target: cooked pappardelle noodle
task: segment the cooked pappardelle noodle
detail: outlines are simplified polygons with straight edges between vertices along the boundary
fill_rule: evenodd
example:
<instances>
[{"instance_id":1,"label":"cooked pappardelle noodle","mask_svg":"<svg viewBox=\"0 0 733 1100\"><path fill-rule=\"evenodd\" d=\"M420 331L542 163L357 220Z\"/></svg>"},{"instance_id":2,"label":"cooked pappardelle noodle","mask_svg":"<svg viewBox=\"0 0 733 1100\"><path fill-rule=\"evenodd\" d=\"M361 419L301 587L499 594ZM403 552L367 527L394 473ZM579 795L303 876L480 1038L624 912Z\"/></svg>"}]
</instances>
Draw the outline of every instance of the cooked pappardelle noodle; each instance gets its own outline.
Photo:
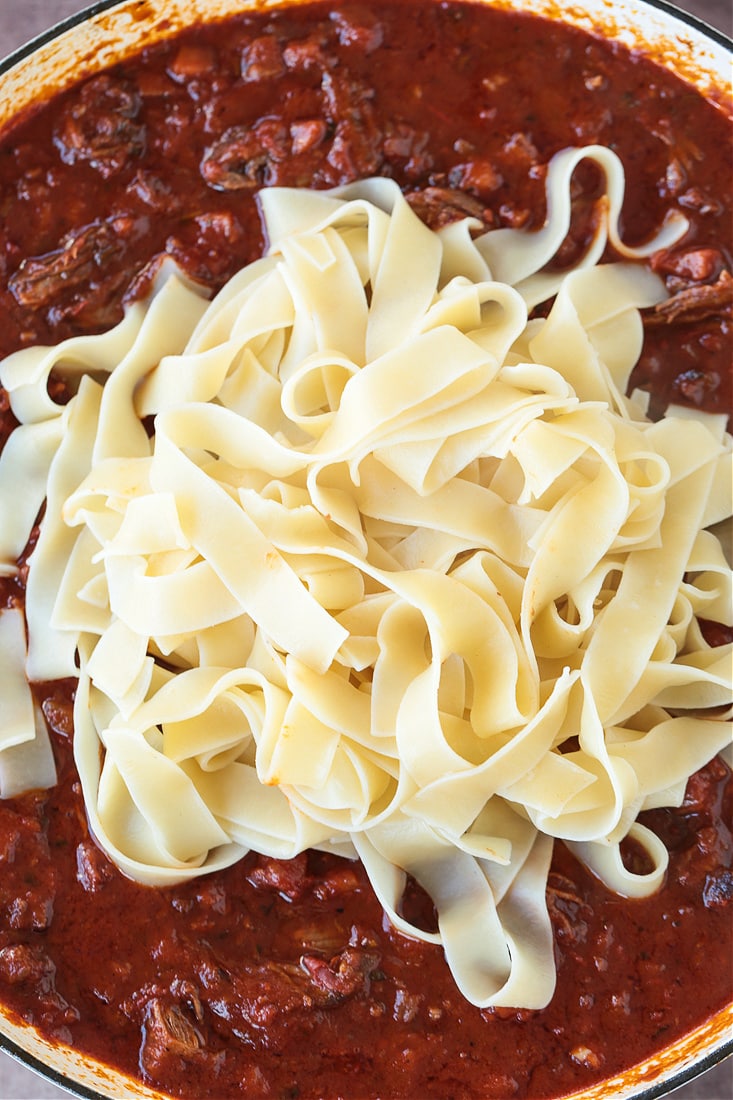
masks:
<instances>
[{"instance_id":1,"label":"cooked pappardelle noodle","mask_svg":"<svg viewBox=\"0 0 733 1100\"><path fill-rule=\"evenodd\" d=\"M718 540L706 529L729 512L730 445L723 418L678 413L653 424L625 390L643 338L639 310L665 298L664 286L640 261L685 231L673 220L644 249L629 249L617 238L624 172L614 153L592 146L559 154L548 168L548 222L538 233L484 232L469 218L434 233L419 221L393 182L376 178L332 192L271 189L259 195L270 245L267 255L243 270L210 302L173 270L109 332L15 353L0 368L19 425L0 458L0 491L7 522L0 536L1 568L12 574L44 500L43 526L30 560L25 617L18 610L0 614L0 657L12 688L2 700L0 775L3 795L54 782L51 752L25 681L77 676L74 754L93 835L124 872L146 884L172 883L231 864L249 849L283 858L313 847L361 858L391 922L409 935L441 944L460 991L475 1005L542 1008L553 996L555 970L545 888L554 837L562 839L612 889L627 897L651 894L664 879L667 851L636 819L642 809L681 804L687 778L729 743L731 648L706 645L698 617L730 623L731 577ZM595 240L575 270L543 271L569 229L571 171L586 156L604 170L609 200ZM439 932L426 934L399 915L407 872L430 893L439 914ZM618 846L629 834L646 849L654 869L641 876L626 869ZM54 405L46 385L53 369L75 392L65 407ZM609 236L624 260L598 265ZM553 296L548 317L528 320L530 308Z\"/></svg>"}]
</instances>

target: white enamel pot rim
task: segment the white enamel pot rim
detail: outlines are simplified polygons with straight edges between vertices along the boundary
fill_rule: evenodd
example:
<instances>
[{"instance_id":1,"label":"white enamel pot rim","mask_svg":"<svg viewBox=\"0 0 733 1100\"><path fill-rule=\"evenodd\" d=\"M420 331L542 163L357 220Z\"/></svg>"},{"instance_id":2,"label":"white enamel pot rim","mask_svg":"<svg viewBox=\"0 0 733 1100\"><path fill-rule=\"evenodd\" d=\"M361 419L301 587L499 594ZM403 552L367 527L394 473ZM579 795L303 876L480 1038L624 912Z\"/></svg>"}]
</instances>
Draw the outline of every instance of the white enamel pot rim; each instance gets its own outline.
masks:
<instances>
[{"instance_id":1,"label":"white enamel pot rim","mask_svg":"<svg viewBox=\"0 0 733 1100\"><path fill-rule=\"evenodd\" d=\"M92 73L196 19L213 19L241 9L276 7L300 0L99 0L84 10L54 26L0 63L0 127L13 118L15 114L85 74ZM662 0L477 0L495 6L536 12L604 33L651 54L704 93L730 104L731 43L725 35ZM656 1100L733 1054L733 1002L709 1020L647 1061L595 1086L573 1093L569 1100ZM76 1096L93 1100L160 1100L161 1094L76 1051L44 1040L34 1029L0 1008L0 1048Z\"/></svg>"}]
</instances>

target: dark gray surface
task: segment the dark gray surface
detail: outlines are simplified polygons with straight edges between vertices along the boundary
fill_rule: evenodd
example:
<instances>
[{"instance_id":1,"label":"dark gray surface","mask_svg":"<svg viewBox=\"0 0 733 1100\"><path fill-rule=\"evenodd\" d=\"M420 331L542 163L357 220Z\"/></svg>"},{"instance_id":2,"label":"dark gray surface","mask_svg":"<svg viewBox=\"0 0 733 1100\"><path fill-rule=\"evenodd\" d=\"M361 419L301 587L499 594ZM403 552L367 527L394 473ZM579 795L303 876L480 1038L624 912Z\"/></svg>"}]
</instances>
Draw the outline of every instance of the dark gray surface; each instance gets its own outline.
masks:
<instances>
[{"instance_id":1,"label":"dark gray surface","mask_svg":"<svg viewBox=\"0 0 733 1100\"><path fill-rule=\"evenodd\" d=\"M3 56L60 20L90 5L84 0L0 0L0 56ZM68 1093L41 1079L32 1072L0 1051L0 1100L68 1100ZM733 1100L733 1059L674 1092L674 1100ZM693 13L711 25L723 30L730 36L733 32L733 3L729 0L677 0L677 6Z\"/></svg>"}]
</instances>

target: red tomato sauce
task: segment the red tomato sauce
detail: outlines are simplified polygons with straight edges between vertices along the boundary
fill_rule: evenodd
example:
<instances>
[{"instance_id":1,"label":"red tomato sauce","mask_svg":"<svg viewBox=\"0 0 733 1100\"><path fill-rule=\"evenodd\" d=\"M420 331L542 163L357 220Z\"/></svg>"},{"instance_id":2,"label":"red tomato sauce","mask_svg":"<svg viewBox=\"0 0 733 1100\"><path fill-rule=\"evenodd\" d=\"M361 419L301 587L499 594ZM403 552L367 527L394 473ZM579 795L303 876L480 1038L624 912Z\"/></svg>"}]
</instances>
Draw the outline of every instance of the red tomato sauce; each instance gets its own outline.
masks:
<instances>
[{"instance_id":1,"label":"red tomato sauce","mask_svg":"<svg viewBox=\"0 0 733 1100\"><path fill-rule=\"evenodd\" d=\"M170 255L194 278L215 289L264 248L255 191L273 185L329 187L376 173L395 178L430 225L470 212L488 226L540 227L544 218L544 180L548 159L561 147L598 142L613 147L625 164L628 188L621 232L633 244L654 233L667 210L678 207L691 219L685 240L651 260L673 297L646 317L646 345L631 383L651 390L657 413L671 400L710 410L730 409L730 122L722 111L655 65L602 39L536 19L454 3L378 3L256 13L189 31L59 96L0 136L0 353L110 327L130 299L145 292L162 259ZM90 838L71 754L73 682L38 686L60 768L57 788L0 803L0 1001L50 1037L96 1056L172 1096L224 1100L233 1097L553 1098L614 1074L688 1031L730 998L733 783L727 766L717 759L690 780L684 806L643 815L672 853L666 884L655 897L632 901L612 895L557 842L547 899L555 930L558 989L543 1012L476 1009L460 997L439 948L408 939L390 928L359 864L310 852L287 863L251 855L225 872L170 889L141 888L118 873ZM586 167L575 179L573 228L557 262L569 263L586 241L595 219L600 180ZM432 926L430 901L413 886L403 901L412 918ZM0 579L0 607L22 604L25 568L16 580ZM0 447L15 426L0 389ZM730 633L711 623L710 641L728 641Z\"/></svg>"}]
</instances>

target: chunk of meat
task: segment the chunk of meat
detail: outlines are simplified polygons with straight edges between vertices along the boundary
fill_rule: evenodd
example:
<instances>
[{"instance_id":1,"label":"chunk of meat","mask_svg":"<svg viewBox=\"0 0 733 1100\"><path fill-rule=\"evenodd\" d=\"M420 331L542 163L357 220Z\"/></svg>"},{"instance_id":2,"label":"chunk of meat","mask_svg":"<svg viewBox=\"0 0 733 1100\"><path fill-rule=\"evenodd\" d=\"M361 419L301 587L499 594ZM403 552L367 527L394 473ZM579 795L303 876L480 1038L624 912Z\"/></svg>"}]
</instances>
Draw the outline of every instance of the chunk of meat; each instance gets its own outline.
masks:
<instances>
[{"instance_id":1,"label":"chunk of meat","mask_svg":"<svg viewBox=\"0 0 733 1100\"><path fill-rule=\"evenodd\" d=\"M140 1053L140 1063L146 1073L154 1077L160 1072L162 1066L172 1058L188 1060L197 1056L204 1049L204 1040L199 1030L187 1018L178 1004L166 1002L161 998L153 998L148 1003L142 1030L143 1038Z\"/></svg>"},{"instance_id":2,"label":"chunk of meat","mask_svg":"<svg viewBox=\"0 0 733 1100\"><path fill-rule=\"evenodd\" d=\"M316 32L301 38L292 40L285 45L282 52L283 59L288 70L300 72L322 71L334 64L332 57L325 52L326 40L322 34Z\"/></svg>"},{"instance_id":3,"label":"chunk of meat","mask_svg":"<svg viewBox=\"0 0 733 1100\"><path fill-rule=\"evenodd\" d=\"M721 201L708 193L705 189L694 186L687 189L683 194L678 197L678 203L683 207L690 210L698 212L704 215L718 215L722 213L723 209L723 205Z\"/></svg>"},{"instance_id":4,"label":"chunk of meat","mask_svg":"<svg viewBox=\"0 0 733 1100\"><path fill-rule=\"evenodd\" d=\"M477 157L455 166L449 171L449 182L454 188L465 189L480 195L490 194L499 189L503 182L503 177L495 165L486 158Z\"/></svg>"},{"instance_id":5,"label":"chunk of meat","mask_svg":"<svg viewBox=\"0 0 733 1100\"><path fill-rule=\"evenodd\" d=\"M47 871L49 856L48 840L37 819L27 814L17 813L11 806L0 803L0 925L0 933L6 930L19 931L41 931L48 928L52 918L56 892L55 871Z\"/></svg>"},{"instance_id":6,"label":"chunk of meat","mask_svg":"<svg viewBox=\"0 0 733 1100\"><path fill-rule=\"evenodd\" d=\"M651 269L663 276L673 276L684 281L705 282L715 280L725 265L719 249L708 248L690 248L671 250L667 249L659 251L651 257L650 263Z\"/></svg>"},{"instance_id":7,"label":"chunk of meat","mask_svg":"<svg viewBox=\"0 0 733 1100\"><path fill-rule=\"evenodd\" d=\"M37 888L33 883L22 888L14 899L6 905L5 919L9 928L16 930L42 931L50 926L52 920L54 899L42 889Z\"/></svg>"},{"instance_id":8,"label":"chunk of meat","mask_svg":"<svg viewBox=\"0 0 733 1100\"><path fill-rule=\"evenodd\" d=\"M49 728L62 737L71 738L73 731L73 698L62 693L58 695L53 694L46 697L42 703L42 711Z\"/></svg>"},{"instance_id":9,"label":"chunk of meat","mask_svg":"<svg viewBox=\"0 0 733 1100\"><path fill-rule=\"evenodd\" d=\"M376 969L381 957L375 953L365 952L353 947L348 947L328 961L313 955L302 955L301 964L308 974L316 987L326 993L329 1000L336 1002L355 995L368 993L371 973Z\"/></svg>"},{"instance_id":10,"label":"chunk of meat","mask_svg":"<svg viewBox=\"0 0 733 1100\"><path fill-rule=\"evenodd\" d=\"M217 65L217 52L213 47L198 43L185 43L180 48L168 67L168 74L175 80L179 82L185 82L214 72Z\"/></svg>"},{"instance_id":11,"label":"chunk of meat","mask_svg":"<svg viewBox=\"0 0 733 1100\"><path fill-rule=\"evenodd\" d=\"M203 1007L197 987L190 981L183 979L174 979L171 985L171 993L187 1005L193 1014L197 1022L202 1023L204 1016Z\"/></svg>"},{"instance_id":12,"label":"chunk of meat","mask_svg":"<svg viewBox=\"0 0 733 1100\"><path fill-rule=\"evenodd\" d=\"M721 781L725 779L727 772L726 764L718 757L714 757L709 763L690 776L688 780L681 809L684 814L705 815L706 820L709 816L709 808L715 803L715 792Z\"/></svg>"},{"instance_id":13,"label":"chunk of meat","mask_svg":"<svg viewBox=\"0 0 733 1100\"><path fill-rule=\"evenodd\" d=\"M257 82L267 78L279 77L285 70L285 65L280 45L277 39L272 35L263 35L254 39L243 51L241 63L241 73L245 82Z\"/></svg>"},{"instance_id":14,"label":"chunk of meat","mask_svg":"<svg viewBox=\"0 0 733 1100\"><path fill-rule=\"evenodd\" d=\"M709 393L713 393L720 386L720 377L716 371L701 371L695 368L691 369L680 373L674 380L674 391L689 404L702 407L705 403Z\"/></svg>"},{"instance_id":15,"label":"chunk of meat","mask_svg":"<svg viewBox=\"0 0 733 1100\"><path fill-rule=\"evenodd\" d=\"M502 147L502 162L506 165L517 166L527 172L532 168L542 163L539 151L528 133L519 131L512 134Z\"/></svg>"},{"instance_id":16,"label":"chunk of meat","mask_svg":"<svg viewBox=\"0 0 733 1100\"><path fill-rule=\"evenodd\" d=\"M646 322L651 324L698 321L705 318L733 312L733 277L729 272L723 270L715 283L688 286L674 294L668 299L658 304L651 313L646 315Z\"/></svg>"},{"instance_id":17,"label":"chunk of meat","mask_svg":"<svg viewBox=\"0 0 733 1100\"><path fill-rule=\"evenodd\" d=\"M333 869L329 872L322 876L315 877L313 881L313 895L321 900L343 896L351 893L359 887L360 880L353 865L347 865Z\"/></svg>"},{"instance_id":18,"label":"chunk of meat","mask_svg":"<svg viewBox=\"0 0 733 1100\"><path fill-rule=\"evenodd\" d=\"M136 196L153 210L159 213L181 211L183 204L180 195L164 180L157 175L148 171L138 170L126 189L128 194Z\"/></svg>"},{"instance_id":19,"label":"chunk of meat","mask_svg":"<svg viewBox=\"0 0 733 1100\"><path fill-rule=\"evenodd\" d=\"M587 937L588 925L585 919L590 911L583 899L579 896L577 887L573 881L565 876L553 871L548 877L546 892L548 911L558 940L564 947L569 948L584 941Z\"/></svg>"},{"instance_id":20,"label":"chunk of meat","mask_svg":"<svg viewBox=\"0 0 733 1100\"><path fill-rule=\"evenodd\" d=\"M275 891L288 900L293 901L303 896L312 884L307 869L307 857L305 852L289 860L277 859L273 857L259 856L256 863L247 874L248 881L257 887Z\"/></svg>"},{"instance_id":21,"label":"chunk of meat","mask_svg":"<svg viewBox=\"0 0 733 1100\"><path fill-rule=\"evenodd\" d=\"M329 129L323 119L306 119L293 122L290 127L290 132L292 143L292 151L295 156L316 148L324 143Z\"/></svg>"},{"instance_id":22,"label":"chunk of meat","mask_svg":"<svg viewBox=\"0 0 733 1100\"><path fill-rule=\"evenodd\" d=\"M59 248L46 254L25 259L8 281L8 286L15 300L22 306L34 309L57 307L61 301L68 299L70 291L86 287L111 259L120 254L124 246L112 227L105 221L96 221L84 227L72 231L63 238Z\"/></svg>"},{"instance_id":23,"label":"chunk of meat","mask_svg":"<svg viewBox=\"0 0 733 1100\"><path fill-rule=\"evenodd\" d=\"M417 129L403 122L397 122L390 125L384 137L383 150L385 158L390 162L397 162L406 178L410 180L425 177L433 169L434 161L429 149L430 145L430 134L426 131Z\"/></svg>"},{"instance_id":24,"label":"chunk of meat","mask_svg":"<svg viewBox=\"0 0 733 1100\"><path fill-rule=\"evenodd\" d=\"M226 1054L213 1046L203 1021L203 1008L196 991L186 982L173 982L170 992L158 988L150 987L139 991L139 1010L133 1010L132 1017L141 1020L142 1041L140 1049L140 1066L146 1079L163 1084L170 1081L170 1074L184 1075L194 1071L199 1079L215 1082L220 1073ZM271 1095L267 1078L258 1066L240 1059L237 1070L239 1087L243 1096L264 1097ZM189 1017L193 1013L195 1022Z\"/></svg>"},{"instance_id":25,"label":"chunk of meat","mask_svg":"<svg viewBox=\"0 0 733 1100\"><path fill-rule=\"evenodd\" d=\"M192 280L205 284L214 278L231 276L233 248L243 235L241 224L231 211L223 210L199 214L180 225L176 234L167 239L165 247L166 254L174 258L177 265L185 271Z\"/></svg>"},{"instance_id":26,"label":"chunk of meat","mask_svg":"<svg viewBox=\"0 0 733 1100\"><path fill-rule=\"evenodd\" d=\"M229 191L247 189L253 190L273 183L272 164L285 159L290 150L289 131L281 119L274 117L265 117L252 126L233 126L226 130L219 139L207 149L201 162L201 174L209 186L220 191Z\"/></svg>"},{"instance_id":27,"label":"chunk of meat","mask_svg":"<svg viewBox=\"0 0 733 1100\"><path fill-rule=\"evenodd\" d=\"M69 1026L79 1021L80 1011L56 991L56 966L50 957L38 946L21 943L8 945L0 950L0 982L11 986L32 987L34 994L34 1009L27 1019L48 1036L68 1045L73 1042Z\"/></svg>"},{"instance_id":28,"label":"chunk of meat","mask_svg":"<svg viewBox=\"0 0 733 1100\"><path fill-rule=\"evenodd\" d=\"M331 19L336 25L339 41L343 46L354 47L360 54L369 55L381 46L384 40L384 28L382 23L366 6L358 5L349 6L348 12L340 11L332 12Z\"/></svg>"},{"instance_id":29,"label":"chunk of meat","mask_svg":"<svg viewBox=\"0 0 733 1100\"><path fill-rule=\"evenodd\" d=\"M41 994L53 990L56 971L55 965L45 952L33 945L20 943L7 946L0 950L0 980L10 984L33 984Z\"/></svg>"},{"instance_id":30,"label":"chunk of meat","mask_svg":"<svg viewBox=\"0 0 733 1100\"><path fill-rule=\"evenodd\" d=\"M54 141L63 162L70 165L85 161L106 179L118 173L130 162L141 155L145 147L146 128L136 120L141 108L141 100L136 90L126 82L104 74L84 83L78 95L63 114L54 135Z\"/></svg>"},{"instance_id":31,"label":"chunk of meat","mask_svg":"<svg viewBox=\"0 0 733 1100\"><path fill-rule=\"evenodd\" d=\"M289 901L297 901L309 892L321 901L351 893L359 888L360 880L353 865L347 862L334 868L322 875L309 873L307 853L301 853L290 859L280 859L259 855L247 872L247 879L253 886L277 892L280 896Z\"/></svg>"},{"instance_id":32,"label":"chunk of meat","mask_svg":"<svg viewBox=\"0 0 733 1100\"><path fill-rule=\"evenodd\" d=\"M271 1048L277 1047L284 1039L276 1025L283 1025L294 1014L311 1012L316 1002L315 989L304 970L296 964L267 962L260 965L242 964L227 966L215 959L211 952L201 952L201 958L197 962L197 975L200 986L202 1003L214 1014L217 1030L242 1036ZM325 1003L329 998L324 994L321 998Z\"/></svg>"},{"instance_id":33,"label":"chunk of meat","mask_svg":"<svg viewBox=\"0 0 733 1100\"><path fill-rule=\"evenodd\" d=\"M703 901L706 908L715 908L729 905L733 900L733 872L727 868L720 868L706 877L703 893Z\"/></svg>"},{"instance_id":34,"label":"chunk of meat","mask_svg":"<svg viewBox=\"0 0 733 1100\"><path fill-rule=\"evenodd\" d=\"M678 865L678 879L683 883L707 876L702 897L709 908L728 901L731 888L730 869L727 865L730 858L731 836L715 809L721 780L726 776L727 766L721 759L716 757L689 778L681 811L694 836L694 844L690 845L683 854ZM721 852L728 854L726 858L721 858Z\"/></svg>"},{"instance_id":35,"label":"chunk of meat","mask_svg":"<svg viewBox=\"0 0 733 1100\"><path fill-rule=\"evenodd\" d=\"M79 842L76 853L77 861L77 879L87 893L97 893L112 878L113 874L112 866L103 852L91 840Z\"/></svg>"},{"instance_id":36,"label":"chunk of meat","mask_svg":"<svg viewBox=\"0 0 733 1100\"><path fill-rule=\"evenodd\" d=\"M304 103L303 117L287 123L278 115L266 115L250 125L237 123L227 128L205 151L200 163L201 176L211 188L221 191L255 190L265 186L304 186L341 184L376 173L383 162L383 135L376 125L372 102L374 91L364 83L324 69L321 74L320 85ZM285 64L290 67L290 60L286 49L283 53ZM296 43L305 50L305 42Z\"/></svg>"},{"instance_id":37,"label":"chunk of meat","mask_svg":"<svg viewBox=\"0 0 733 1100\"><path fill-rule=\"evenodd\" d=\"M329 164L338 172L338 183L346 183L378 172L383 160L382 134L376 123L372 100L374 91L359 81L343 79L329 72L324 72L321 84L326 115L335 125L335 132L328 158Z\"/></svg>"},{"instance_id":38,"label":"chunk of meat","mask_svg":"<svg viewBox=\"0 0 733 1100\"><path fill-rule=\"evenodd\" d=\"M492 212L477 198L461 190L437 187L427 187L421 190L409 191L405 196L412 209L431 229L436 230L451 223L468 217L476 219L488 228L493 222Z\"/></svg>"},{"instance_id":39,"label":"chunk of meat","mask_svg":"<svg viewBox=\"0 0 733 1100\"><path fill-rule=\"evenodd\" d=\"M228 960L199 944L194 955L201 1003L213 1017L213 1024L218 1032L245 1037L247 1041L275 1050L288 1043L290 1021L297 1018L299 1025L317 1026L321 1011L331 1008L351 998L368 994L370 978L380 959L376 953L349 946L330 958L307 954L298 962L267 961L256 965L240 959Z\"/></svg>"}]
</instances>

